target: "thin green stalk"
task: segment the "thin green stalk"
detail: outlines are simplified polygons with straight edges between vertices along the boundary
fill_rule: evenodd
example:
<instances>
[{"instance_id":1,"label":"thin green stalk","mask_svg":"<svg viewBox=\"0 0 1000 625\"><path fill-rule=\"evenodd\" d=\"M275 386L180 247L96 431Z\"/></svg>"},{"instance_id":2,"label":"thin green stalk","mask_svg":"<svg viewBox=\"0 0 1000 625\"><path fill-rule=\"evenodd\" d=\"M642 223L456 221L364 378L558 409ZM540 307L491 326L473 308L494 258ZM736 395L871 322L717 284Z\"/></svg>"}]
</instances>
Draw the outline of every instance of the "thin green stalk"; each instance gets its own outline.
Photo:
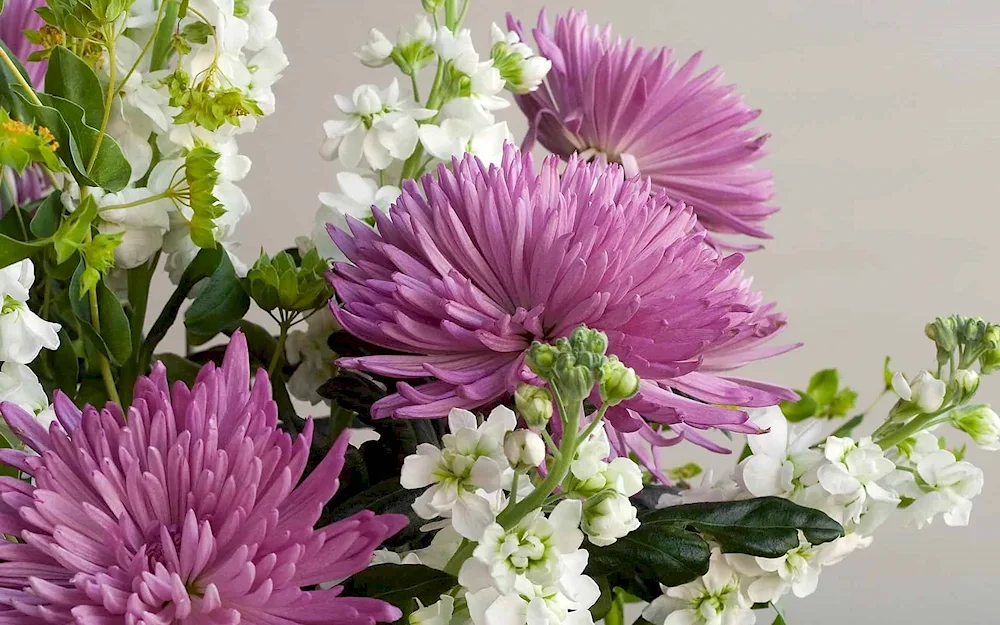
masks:
<instances>
[{"instance_id":1,"label":"thin green stalk","mask_svg":"<svg viewBox=\"0 0 1000 625\"><path fill-rule=\"evenodd\" d=\"M42 104L31 85L27 80L20 72L17 66L6 52L2 46L0 46L0 60L2 60L11 72L17 79L20 85L25 91L29 99L36 105L41 106Z\"/></svg>"},{"instance_id":2,"label":"thin green stalk","mask_svg":"<svg viewBox=\"0 0 1000 625\"><path fill-rule=\"evenodd\" d=\"M99 353L99 365L103 381L110 400L120 405L121 401L120 397L118 393L114 376L111 370L110 363L105 355ZM89 299L92 325L97 332L100 333L100 314L96 289L91 289L89 293ZM87 243L92 242L92 234L88 231L86 238Z\"/></svg>"},{"instance_id":3,"label":"thin green stalk","mask_svg":"<svg viewBox=\"0 0 1000 625\"><path fill-rule=\"evenodd\" d=\"M277 368L283 357L284 349L290 326L289 319L283 315L279 327L279 336L275 351L268 367L267 372L269 377L273 376Z\"/></svg>"},{"instance_id":4,"label":"thin green stalk","mask_svg":"<svg viewBox=\"0 0 1000 625\"><path fill-rule=\"evenodd\" d=\"M410 77L413 94L414 101L420 102L419 87L418 82L415 70L411 69Z\"/></svg>"},{"instance_id":5,"label":"thin green stalk","mask_svg":"<svg viewBox=\"0 0 1000 625\"><path fill-rule=\"evenodd\" d=\"M511 492L509 500L507 504L506 509L516 504L517 500L517 495L518 491L519 481L521 474L516 472L515 472L512 478L511 487Z\"/></svg>"},{"instance_id":6,"label":"thin green stalk","mask_svg":"<svg viewBox=\"0 0 1000 625\"><path fill-rule=\"evenodd\" d=\"M116 65L115 42L113 37L106 37L107 41L106 47L109 55L109 73L108 86L104 106L104 110L102 120L97 137L95 141L94 148L89 160L86 170L87 175L89 176L95 165L102 144L106 133L115 94L116 84Z\"/></svg>"},{"instance_id":7,"label":"thin green stalk","mask_svg":"<svg viewBox=\"0 0 1000 625\"><path fill-rule=\"evenodd\" d=\"M172 188L161 193L138 200L121 204L107 205L100 208L100 212L114 210L127 209L135 207L165 199L169 199L174 197L174 191Z\"/></svg>"},{"instance_id":8,"label":"thin green stalk","mask_svg":"<svg viewBox=\"0 0 1000 625\"><path fill-rule=\"evenodd\" d=\"M917 417L901 428L888 435L876 439L875 443L885 450L895 446L917 433L935 424L934 422L941 417L954 409L953 407L949 407L932 413L925 414Z\"/></svg>"},{"instance_id":9,"label":"thin green stalk","mask_svg":"<svg viewBox=\"0 0 1000 625\"><path fill-rule=\"evenodd\" d=\"M441 103L441 86L444 80L446 62L439 57L436 71L435 78L427 98L426 108L434 110L439 110ZM405 161L400 178L399 186L402 186L403 181L414 178L421 173L421 161L424 155L423 145L418 143L414 153Z\"/></svg>"}]
</instances>

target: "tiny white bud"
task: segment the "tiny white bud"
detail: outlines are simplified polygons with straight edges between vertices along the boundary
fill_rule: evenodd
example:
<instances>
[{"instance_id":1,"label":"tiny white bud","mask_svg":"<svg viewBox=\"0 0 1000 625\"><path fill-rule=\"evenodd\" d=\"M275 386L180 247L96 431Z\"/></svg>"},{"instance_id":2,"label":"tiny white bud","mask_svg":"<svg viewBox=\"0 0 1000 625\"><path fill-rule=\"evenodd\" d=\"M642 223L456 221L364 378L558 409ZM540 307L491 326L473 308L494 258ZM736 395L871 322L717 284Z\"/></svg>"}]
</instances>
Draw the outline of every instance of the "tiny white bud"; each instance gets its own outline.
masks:
<instances>
[{"instance_id":1,"label":"tiny white bud","mask_svg":"<svg viewBox=\"0 0 1000 625\"><path fill-rule=\"evenodd\" d=\"M355 56L366 66L374 68L382 67L390 63L390 57L393 51L394 46L380 30L372 28L369 33L369 39L355 52Z\"/></svg>"},{"instance_id":2,"label":"tiny white bud","mask_svg":"<svg viewBox=\"0 0 1000 625\"><path fill-rule=\"evenodd\" d=\"M974 371L966 369L959 369L953 374L953 379L962 398L965 399L977 392L980 384L980 375Z\"/></svg>"},{"instance_id":3,"label":"tiny white bud","mask_svg":"<svg viewBox=\"0 0 1000 625\"><path fill-rule=\"evenodd\" d=\"M591 543L598 546L606 546L625 536L639 527L640 523L637 519L637 511L628 498L615 491L605 491L595 496L588 498L584 506L581 528L587 535Z\"/></svg>"},{"instance_id":4,"label":"tiny white bud","mask_svg":"<svg viewBox=\"0 0 1000 625\"><path fill-rule=\"evenodd\" d=\"M544 461L546 453L545 443L539 435L529 430L522 429L508 432L504 441L504 452L512 468L516 471L522 472L538 466Z\"/></svg>"},{"instance_id":5,"label":"tiny white bud","mask_svg":"<svg viewBox=\"0 0 1000 625\"><path fill-rule=\"evenodd\" d=\"M922 371L911 383L912 396L910 400L924 413L931 413L936 411L941 408L946 392L946 386L944 382L935 378L928 371Z\"/></svg>"}]
</instances>

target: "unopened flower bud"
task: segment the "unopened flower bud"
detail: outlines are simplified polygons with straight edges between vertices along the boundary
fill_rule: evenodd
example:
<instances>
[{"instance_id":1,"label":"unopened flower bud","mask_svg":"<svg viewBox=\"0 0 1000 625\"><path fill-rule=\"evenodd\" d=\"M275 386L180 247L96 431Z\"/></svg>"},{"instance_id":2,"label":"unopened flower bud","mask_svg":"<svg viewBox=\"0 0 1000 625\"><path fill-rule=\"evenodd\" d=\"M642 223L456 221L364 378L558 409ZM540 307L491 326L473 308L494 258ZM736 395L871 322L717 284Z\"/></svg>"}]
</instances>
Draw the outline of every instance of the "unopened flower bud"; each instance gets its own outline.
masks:
<instances>
[{"instance_id":1,"label":"unopened flower bud","mask_svg":"<svg viewBox=\"0 0 1000 625\"><path fill-rule=\"evenodd\" d=\"M391 56L395 45L379 30L374 28L370 30L368 40L355 52L355 56L366 66L373 68L378 68L387 65L391 62Z\"/></svg>"},{"instance_id":2,"label":"unopened flower bud","mask_svg":"<svg viewBox=\"0 0 1000 625\"><path fill-rule=\"evenodd\" d=\"M443 4L444 0L422 0L422 6L425 11L430 14L434 14L438 12Z\"/></svg>"},{"instance_id":3,"label":"unopened flower bud","mask_svg":"<svg viewBox=\"0 0 1000 625\"><path fill-rule=\"evenodd\" d=\"M946 363L951 359L958 344L957 332L958 330L958 320L954 317L947 318L939 318L925 327L925 333L928 338L935 342L937 349L937 362L942 365Z\"/></svg>"},{"instance_id":4,"label":"unopened flower bud","mask_svg":"<svg viewBox=\"0 0 1000 625\"><path fill-rule=\"evenodd\" d=\"M956 394L959 401L964 401L971 397L978 391L980 384L980 375L974 371L966 369L960 369L955 372L952 380L955 386Z\"/></svg>"},{"instance_id":5,"label":"unopened flower bud","mask_svg":"<svg viewBox=\"0 0 1000 625\"><path fill-rule=\"evenodd\" d=\"M519 429L507 433L504 440L504 452L511 466L515 472L525 472L540 465L544 461L546 453L545 443L539 435L529 430Z\"/></svg>"},{"instance_id":6,"label":"unopened flower bud","mask_svg":"<svg viewBox=\"0 0 1000 625\"><path fill-rule=\"evenodd\" d=\"M569 339L571 348L575 354L579 357L585 354L592 354L602 358L605 354L608 347L608 340L606 335L602 331L589 329L585 326L578 326L571 334ZM599 359L595 364L599 364Z\"/></svg>"},{"instance_id":7,"label":"unopened flower bud","mask_svg":"<svg viewBox=\"0 0 1000 625\"><path fill-rule=\"evenodd\" d=\"M606 405L613 406L625 400L632 398L639 392L641 380L632 368L627 367L614 355L605 360L601 367L600 385L599 386L601 399Z\"/></svg>"},{"instance_id":8,"label":"unopened flower bud","mask_svg":"<svg viewBox=\"0 0 1000 625\"><path fill-rule=\"evenodd\" d=\"M535 429L541 429L545 427L553 414L553 404L550 393L545 388L523 383L518 386L514 396L516 408L529 427Z\"/></svg>"},{"instance_id":9,"label":"unopened flower bud","mask_svg":"<svg viewBox=\"0 0 1000 625\"><path fill-rule=\"evenodd\" d=\"M543 379L547 380L551 379L556 362L560 354L560 350L555 346L538 342L533 343L526 356L526 363L530 370Z\"/></svg>"},{"instance_id":10,"label":"unopened flower bud","mask_svg":"<svg viewBox=\"0 0 1000 625\"><path fill-rule=\"evenodd\" d=\"M613 490L608 490L586 500L584 507L581 528L587 535L591 543L598 546L606 546L612 544L618 539L622 538L639 527L640 523L637 519L637 511L628 498Z\"/></svg>"},{"instance_id":11,"label":"unopened flower bud","mask_svg":"<svg viewBox=\"0 0 1000 625\"><path fill-rule=\"evenodd\" d=\"M573 403L580 402L589 396L596 380L595 370L587 364L578 364L576 358L571 353L563 353L559 355L553 370L551 382L558 390L566 402Z\"/></svg>"},{"instance_id":12,"label":"unopened flower bud","mask_svg":"<svg viewBox=\"0 0 1000 625\"><path fill-rule=\"evenodd\" d=\"M980 358L980 364L981 370L984 375L988 375L1000 370L1000 348L984 351Z\"/></svg>"},{"instance_id":13,"label":"unopened flower bud","mask_svg":"<svg viewBox=\"0 0 1000 625\"><path fill-rule=\"evenodd\" d=\"M981 449L992 451L1000 450L1000 416L987 405L978 405L957 412L951 419L952 424L958 429L968 434Z\"/></svg>"}]
</instances>

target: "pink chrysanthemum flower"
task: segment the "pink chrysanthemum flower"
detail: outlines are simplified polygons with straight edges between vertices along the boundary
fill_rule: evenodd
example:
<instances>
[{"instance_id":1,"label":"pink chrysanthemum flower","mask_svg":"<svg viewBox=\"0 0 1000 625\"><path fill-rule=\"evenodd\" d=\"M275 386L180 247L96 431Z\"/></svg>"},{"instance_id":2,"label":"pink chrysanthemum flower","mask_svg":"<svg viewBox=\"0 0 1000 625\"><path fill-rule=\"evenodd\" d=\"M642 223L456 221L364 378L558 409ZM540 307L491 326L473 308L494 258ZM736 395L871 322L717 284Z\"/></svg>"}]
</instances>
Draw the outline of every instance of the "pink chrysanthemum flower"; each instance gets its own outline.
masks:
<instances>
[{"instance_id":1,"label":"pink chrysanthemum flower","mask_svg":"<svg viewBox=\"0 0 1000 625\"><path fill-rule=\"evenodd\" d=\"M46 432L31 415L9 402L0 407L7 424L38 456L8 449L0 450L0 460L33 477L33 483L0 477L0 532L20 540L0 543L0 624L168 624L368 624L400 618L398 609L376 599L340 597L341 588L307 591L300 588L345 578L369 565L374 548L406 524L405 516L364 513L314 530L324 505L336 491L347 444L346 433L310 475L300 481L309 455L312 422L295 441L277 427L277 411L266 372L258 371L251 391L246 338L236 334L221 368L205 366L191 390L179 382L170 391L162 364L135 385L135 402L125 415L114 403L99 412L90 406L81 411L63 394L55 395L56 422Z\"/></svg>"},{"instance_id":2,"label":"pink chrysanthemum flower","mask_svg":"<svg viewBox=\"0 0 1000 625\"><path fill-rule=\"evenodd\" d=\"M608 333L610 350L644 379L640 396L608 412L619 452L624 452L629 434L658 446L679 441L652 430L646 420L672 425L680 436L702 440L690 428L720 427L738 431L755 431L743 411L709 405L767 406L794 396L789 391L716 373L786 350L763 344L785 321L753 291L739 269L742 256L723 257L705 242L705 233L688 207L671 205L664 192L652 193L647 178L626 179L620 167L571 157L562 174L559 159L551 156L536 173L531 157L507 145L501 166L488 168L470 155L422 179L423 194L411 180L388 216L373 210L378 232L357 220L350 221L350 234L331 226L330 234L351 263L337 263L331 279L344 306L331 305L342 326L361 339L404 354L340 359L341 366L399 378L437 378L418 387L400 381L397 393L374 404L374 417L433 418L445 415L453 408L472 409L508 398L521 380L532 379L523 357L532 340L553 341L582 324Z\"/></svg>"},{"instance_id":3,"label":"pink chrysanthemum flower","mask_svg":"<svg viewBox=\"0 0 1000 625\"><path fill-rule=\"evenodd\" d=\"M572 11L550 27L543 11L533 32L541 55L552 61L552 68L540 90L516 98L530 125L524 148L529 149L536 140L552 152L566 158L574 153L621 163L629 177L638 173L651 178L655 190L665 190L671 199L691 205L705 229L719 233L735 233L769 239L759 224L777 209L767 204L773 195L771 171L750 166L764 155L763 146L767 136L748 126L761 112L748 108L732 86L720 84L723 72L717 67L697 74L700 52L681 66L670 49L647 50L588 23L586 12ZM521 25L508 15L509 27L525 37Z\"/></svg>"},{"instance_id":4,"label":"pink chrysanthemum flower","mask_svg":"<svg viewBox=\"0 0 1000 625\"><path fill-rule=\"evenodd\" d=\"M3 14L0 20L0 39L21 62L27 73L26 77L35 88L41 87L47 67L47 61L28 61L29 54L41 48L31 43L23 32L27 30L37 30L45 24L34 10L46 4L46 0L8 0L4 4ZM15 188L18 203L24 204L42 197L48 192L49 185L41 169L36 166L31 166L20 176L15 177Z\"/></svg>"}]
</instances>

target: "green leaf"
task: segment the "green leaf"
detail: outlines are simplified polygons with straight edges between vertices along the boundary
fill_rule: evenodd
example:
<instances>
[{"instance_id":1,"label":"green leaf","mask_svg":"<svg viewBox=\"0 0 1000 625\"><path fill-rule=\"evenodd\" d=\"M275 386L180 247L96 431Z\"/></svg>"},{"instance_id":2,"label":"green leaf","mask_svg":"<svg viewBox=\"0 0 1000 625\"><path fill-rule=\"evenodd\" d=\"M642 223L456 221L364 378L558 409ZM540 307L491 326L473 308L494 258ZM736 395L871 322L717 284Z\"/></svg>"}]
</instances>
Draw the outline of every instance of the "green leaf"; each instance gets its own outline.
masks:
<instances>
[{"instance_id":1,"label":"green leaf","mask_svg":"<svg viewBox=\"0 0 1000 625\"><path fill-rule=\"evenodd\" d=\"M890 367L891 359L889 356L886 356L884 360L883 370L884 390L888 392L892 390L892 379L894 374Z\"/></svg>"},{"instance_id":2,"label":"green leaf","mask_svg":"<svg viewBox=\"0 0 1000 625\"><path fill-rule=\"evenodd\" d=\"M586 573L591 576L606 576L612 585L618 586L647 601L651 601L661 594L659 583L674 586L685 584L703 575L708 571L711 549L705 540L696 534L686 530L675 521L659 521L655 515L656 511L649 511L640 516L640 527L611 545L600 547L587 543L586 547L590 554Z\"/></svg>"},{"instance_id":3,"label":"green leaf","mask_svg":"<svg viewBox=\"0 0 1000 625\"><path fill-rule=\"evenodd\" d=\"M143 343L139 358L138 366L141 370L149 366L152 355L158 345L164 338L176 319L181 308L190 292L199 282L212 276L220 265L226 253L221 249L201 250L184 271L178 285L162 309Z\"/></svg>"},{"instance_id":4,"label":"green leaf","mask_svg":"<svg viewBox=\"0 0 1000 625\"><path fill-rule=\"evenodd\" d=\"M250 308L250 300L243 287L227 254L223 252L221 261L210 278L209 282L192 303L185 317L185 325L189 334L197 345L206 342L230 326L239 322Z\"/></svg>"},{"instance_id":5,"label":"green leaf","mask_svg":"<svg viewBox=\"0 0 1000 625\"><path fill-rule=\"evenodd\" d=\"M0 105L8 110L14 118L24 122L30 121L30 115L22 100L16 92L20 87L19 79L11 70L6 63L0 62ZM17 57L1 39L0 46L10 59L19 72L21 76L26 77L27 73Z\"/></svg>"},{"instance_id":6,"label":"green leaf","mask_svg":"<svg viewBox=\"0 0 1000 625\"><path fill-rule=\"evenodd\" d=\"M178 18L179 0L163 0L166 4L164 11L164 16L156 33L150 58L150 71L156 71L166 68L173 49L172 43L174 30Z\"/></svg>"},{"instance_id":7,"label":"green leaf","mask_svg":"<svg viewBox=\"0 0 1000 625\"><path fill-rule=\"evenodd\" d=\"M427 606L440 600L440 596L449 592L458 585L458 580L450 574L422 565L381 564L366 569L349 578L344 584L344 596L359 596L382 600L396 606L404 612L404 618L418 608L417 601Z\"/></svg>"},{"instance_id":8,"label":"green leaf","mask_svg":"<svg viewBox=\"0 0 1000 625\"><path fill-rule=\"evenodd\" d=\"M426 522L419 518L412 509L413 502L424 491L401 488L398 476L379 482L339 503L328 512L333 521L348 518L364 510L370 510L378 514L400 514L410 519L409 525L389 541L394 544L400 544L421 539L420 527Z\"/></svg>"},{"instance_id":9,"label":"green leaf","mask_svg":"<svg viewBox=\"0 0 1000 625\"><path fill-rule=\"evenodd\" d=\"M779 613L775 618L772 624L773 625L787 625L786 621L783 616L783 615Z\"/></svg>"},{"instance_id":10,"label":"green leaf","mask_svg":"<svg viewBox=\"0 0 1000 625\"><path fill-rule=\"evenodd\" d=\"M57 231L61 222L63 213L63 206L61 200L61 191L55 191L44 199L37 208L35 214L30 223L30 231L34 236L42 239L52 237Z\"/></svg>"},{"instance_id":11,"label":"green leaf","mask_svg":"<svg viewBox=\"0 0 1000 625\"><path fill-rule=\"evenodd\" d=\"M75 397L79 373L79 359L68 334L65 329L59 331L59 347L51 356L51 372L57 387L71 397Z\"/></svg>"},{"instance_id":12,"label":"green leaf","mask_svg":"<svg viewBox=\"0 0 1000 625\"><path fill-rule=\"evenodd\" d=\"M182 37L190 43L203 45L207 43L209 38L213 34L214 30L210 25L204 22L198 21L186 25L182 30Z\"/></svg>"},{"instance_id":13,"label":"green leaf","mask_svg":"<svg viewBox=\"0 0 1000 625\"><path fill-rule=\"evenodd\" d=\"M98 212L97 204L93 197L88 195L72 215L59 226L53 237L54 246L57 264L61 264L70 258L82 245L90 231L91 225Z\"/></svg>"},{"instance_id":14,"label":"green leaf","mask_svg":"<svg viewBox=\"0 0 1000 625\"><path fill-rule=\"evenodd\" d=\"M100 280L96 283L99 320L99 330L93 326L89 300L81 286L87 269L82 261L70 281L69 297L71 306L74 313L82 322L79 326L84 338L98 351L105 356L115 365L122 365L130 356L132 349L130 323L118 297Z\"/></svg>"},{"instance_id":15,"label":"green leaf","mask_svg":"<svg viewBox=\"0 0 1000 625\"><path fill-rule=\"evenodd\" d=\"M766 497L732 502L687 504L651 511L649 518L642 519L643 525L654 523L672 523L696 529L709 539L719 544L724 552L745 554L768 558L780 557L799 545L798 531L802 532L812 546L829 542L844 535L844 527L820 511L801 506L777 497Z\"/></svg>"},{"instance_id":16,"label":"green leaf","mask_svg":"<svg viewBox=\"0 0 1000 625\"><path fill-rule=\"evenodd\" d=\"M839 375L837 369L826 369L818 372L812 376L808 385L807 394L814 399L819 406L828 406L833 399L839 387Z\"/></svg>"},{"instance_id":17,"label":"green leaf","mask_svg":"<svg viewBox=\"0 0 1000 625\"><path fill-rule=\"evenodd\" d=\"M101 83L93 69L84 61L64 46L57 46L52 51L47 72L45 76L45 86L46 92L82 106L84 113L83 121L92 128L100 128L103 119L105 102Z\"/></svg>"},{"instance_id":18,"label":"green leaf","mask_svg":"<svg viewBox=\"0 0 1000 625\"><path fill-rule=\"evenodd\" d=\"M6 267L29 257L44 246L48 244L48 241L40 241L24 242L13 239L5 235L0 234L0 268Z\"/></svg>"},{"instance_id":19,"label":"green leaf","mask_svg":"<svg viewBox=\"0 0 1000 625\"><path fill-rule=\"evenodd\" d=\"M830 403L827 413L830 418L840 418L846 416L848 412L854 408L858 396L856 392L846 387L839 390Z\"/></svg>"},{"instance_id":20,"label":"green leaf","mask_svg":"<svg viewBox=\"0 0 1000 625\"><path fill-rule=\"evenodd\" d=\"M842 425L833 432L831 436L842 437L846 437L850 436L855 428L862 423L864 419L864 415L857 415Z\"/></svg>"},{"instance_id":21,"label":"green leaf","mask_svg":"<svg viewBox=\"0 0 1000 625\"><path fill-rule=\"evenodd\" d=\"M593 578L600 588L600 595L598 599L589 609L592 619L596 623L605 618L608 614L612 607L614 600L611 587L606 577L602 577Z\"/></svg>"},{"instance_id":22,"label":"green leaf","mask_svg":"<svg viewBox=\"0 0 1000 625\"><path fill-rule=\"evenodd\" d=\"M816 401L808 395L800 392L800 400L796 402L790 402L784 401L780 403L780 407L784 415L789 422L797 422L802 421L815 415L819 408Z\"/></svg>"}]
</instances>

